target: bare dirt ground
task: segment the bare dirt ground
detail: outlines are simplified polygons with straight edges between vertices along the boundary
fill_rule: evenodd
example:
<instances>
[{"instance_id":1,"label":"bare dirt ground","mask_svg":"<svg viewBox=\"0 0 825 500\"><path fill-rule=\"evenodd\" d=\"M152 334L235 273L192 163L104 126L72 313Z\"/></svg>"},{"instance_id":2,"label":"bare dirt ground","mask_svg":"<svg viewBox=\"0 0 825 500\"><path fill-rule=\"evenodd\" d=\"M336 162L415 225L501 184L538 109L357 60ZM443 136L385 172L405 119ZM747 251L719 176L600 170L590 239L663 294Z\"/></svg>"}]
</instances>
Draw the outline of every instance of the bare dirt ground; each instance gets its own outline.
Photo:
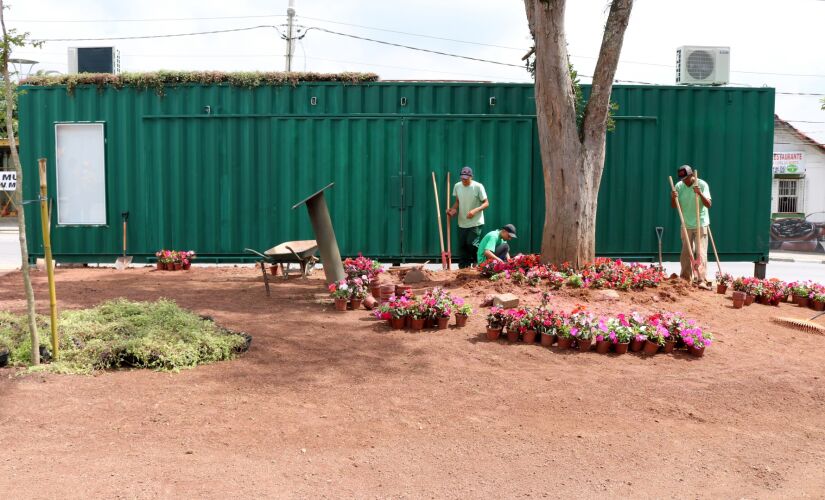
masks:
<instances>
[{"instance_id":1,"label":"bare dirt ground","mask_svg":"<svg viewBox=\"0 0 825 500\"><path fill-rule=\"evenodd\" d=\"M650 291L622 293L617 301L593 291L559 291L554 304L568 310L578 302L599 313L665 310L685 312L711 328L718 340L700 360L682 354L653 356L561 352L540 347L483 341L485 310L478 310L466 329L424 333L392 332L365 311L335 313L320 278L276 281L267 299L258 271L251 268L214 268L172 273L143 268L125 271L76 269L57 270L60 308L80 308L120 295L137 301L167 297L230 328L253 334L252 350L238 359L176 373L121 371L90 376L18 375L11 369L0 369L0 491L5 498L300 497L498 498L502 497L765 498L825 498L825 337L771 325L771 315L811 316L810 312L785 303L778 308L756 305L733 311L728 298L671 284ZM493 288L516 290L527 302L538 303L538 291L451 274L445 283L475 304ZM0 309L21 312L24 306L20 274L0 275ZM45 277L39 272L34 280L42 314L47 312Z\"/></svg>"}]
</instances>

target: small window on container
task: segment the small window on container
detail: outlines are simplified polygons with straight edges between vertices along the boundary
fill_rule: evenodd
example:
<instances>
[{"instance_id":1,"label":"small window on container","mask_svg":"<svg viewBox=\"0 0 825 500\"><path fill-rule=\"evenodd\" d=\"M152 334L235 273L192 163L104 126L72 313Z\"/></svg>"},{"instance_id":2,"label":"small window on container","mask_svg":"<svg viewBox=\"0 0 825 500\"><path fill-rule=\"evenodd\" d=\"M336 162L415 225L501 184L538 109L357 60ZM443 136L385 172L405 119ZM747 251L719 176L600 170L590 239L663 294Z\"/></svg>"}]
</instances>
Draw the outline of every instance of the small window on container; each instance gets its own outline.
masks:
<instances>
[{"instance_id":1,"label":"small window on container","mask_svg":"<svg viewBox=\"0 0 825 500\"><path fill-rule=\"evenodd\" d=\"M105 177L104 128L102 123L85 123L83 124L56 124L56 140L57 216L59 225L106 225L106 200Z\"/></svg>"}]
</instances>

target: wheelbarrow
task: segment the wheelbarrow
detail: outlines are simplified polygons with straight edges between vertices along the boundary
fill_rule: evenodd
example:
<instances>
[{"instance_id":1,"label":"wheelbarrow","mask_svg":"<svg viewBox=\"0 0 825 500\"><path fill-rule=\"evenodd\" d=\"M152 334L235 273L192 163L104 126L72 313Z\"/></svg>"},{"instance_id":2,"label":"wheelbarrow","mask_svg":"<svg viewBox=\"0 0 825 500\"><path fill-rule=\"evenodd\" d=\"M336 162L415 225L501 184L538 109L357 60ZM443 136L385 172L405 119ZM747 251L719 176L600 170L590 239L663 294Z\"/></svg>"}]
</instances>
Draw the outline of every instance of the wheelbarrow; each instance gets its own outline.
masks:
<instances>
[{"instance_id":1,"label":"wheelbarrow","mask_svg":"<svg viewBox=\"0 0 825 500\"><path fill-rule=\"evenodd\" d=\"M284 279L288 278L290 264L295 263L299 265L302 277L308 277L312 271L314 265L318 260L316 254L318 251L318 243L314 240L301 240L282 243L262 253L252 249L246 248L245 252L253 254L258 256L268 297L270 295L269 280L265 265L277 266L281 267Z\"/></svg>"}]
</instances>

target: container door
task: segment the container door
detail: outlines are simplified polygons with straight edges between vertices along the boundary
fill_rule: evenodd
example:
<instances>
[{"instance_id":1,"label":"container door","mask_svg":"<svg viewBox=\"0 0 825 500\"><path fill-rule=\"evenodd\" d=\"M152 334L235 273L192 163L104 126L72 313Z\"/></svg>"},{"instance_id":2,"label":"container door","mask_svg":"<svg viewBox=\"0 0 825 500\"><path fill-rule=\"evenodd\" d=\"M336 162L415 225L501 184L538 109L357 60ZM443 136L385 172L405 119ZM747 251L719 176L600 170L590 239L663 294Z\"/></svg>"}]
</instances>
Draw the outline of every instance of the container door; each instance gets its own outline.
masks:
<instances>
[{"instance_id":1,"label":"container door","mask_svg":"<svg viewBox=\"0 0 825 500\"><path fill-rule=\"evenodd\" d=\"M445 250L447 246L446 215L448 188L445 177L449 170L452 185L459 182L460 169L466 165L474 169L474 180L484 184L491 207L485 211L483 231L489 231L508 223L516 225L519 238L512 243L514 253L529 252L532 232L531 222L533 141L532 122L528 119L497 118L433 119L404 118L402 129L402 155L403 177L407 180L403 187L404 206L401 223L403 254L408 260L429 260L440 263L440 243L438 217L436 212L435 192L439 198ZM457 224L454 218L450 224L453 243L457 240ZM458 250L453 246L453 261L457 262ZM436 175L436 189L433 188L432 172Z\"/></svg>"}]
</instances>

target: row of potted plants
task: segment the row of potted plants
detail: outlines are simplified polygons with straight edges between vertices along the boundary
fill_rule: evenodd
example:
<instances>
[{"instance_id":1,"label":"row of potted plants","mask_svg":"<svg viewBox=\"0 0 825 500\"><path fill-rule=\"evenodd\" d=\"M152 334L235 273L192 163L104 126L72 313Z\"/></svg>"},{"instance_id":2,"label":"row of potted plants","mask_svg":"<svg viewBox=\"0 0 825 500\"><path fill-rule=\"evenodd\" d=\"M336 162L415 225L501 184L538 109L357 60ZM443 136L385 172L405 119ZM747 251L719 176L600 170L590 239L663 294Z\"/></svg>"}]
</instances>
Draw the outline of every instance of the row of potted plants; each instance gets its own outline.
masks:
<instances>
[{"instance_id":1,"label":"row of potted plants","mask_svg":"<svg viewBox=\"0 0 825 500\"><path fill-rule=\"evenodd\" d=\"M435 287L419 297L408 291L401 295L394 295L375 309L374 314L376 318L387 321L390 327L397 330L408 328L412 330L420 330L427 328L447 329L451 315L455 315L455 325L460 328L465 326L472 311L471 306L465 302L463 298L454 296L441 287Z\"/></svg>"},{"instance_id":2,"label":"row of potted plants","mask_svg":"<svg viewBox=\"0 0 825 500\"><path fill-rule=\"evenodd\" d=\"M810 281L785 282L775 278L767 279L761 279L753 277L744 277L734 278L729 274L717 272L716 277L718 293L725 294L729 286L733 291L734 308L740 308L756 302L767 305L778 306L780 302L790 301L803 307L809 307L819 311L825 310L825 285Z\"/></svg>"},{"instance_id":3,"label":"row of potted plants","mask_svg":"<svg viewBox=\"0 0 825 500\"><path fill-rule=\"evenodd\" d=\"M191 250L187 251L180 251L163 249L156 252L157 266L157 270L167 270L171 271L178 270L189 270L192 262L197 256L195 252Z\"/></svg>"},{"instance_id":4,"label":"row of potted plants","mask_svg":"<svg viewBox=\"0 0 825 500\"><path fill-rule=\"evenodd\" d=\"M525 284L536 286L545 280L552 289L559 289L563 287L600 289L635 290L658 286L665 277L660 268L636 263L628 264L619 259L599 258L580 267L576 268L566 262L559 266L542 264L538 255L531 254L517 256L502 263L494 259L489 259L480 265L480 273L494 281L506 279L518 284Z\"/></svg>"},{"instance_id":5,"label":"row of potted plants","mask_svg":"<svg viewBox=\"0 0 825 500\"><path fill-rule=\"evenodd\" d=\"M370 296L370 287L377 285L378 275L384 271L379 262L370 259L359 254L357 258L346 258L343 262L344 270L347 276L345 279L329 284L328 289L334 301L336 310L345 311L350 307L355 311L367 300L366 307L371 309L374 303Z\"/></svg>"},{"instance_id":6,"label":"row of potted plants","mask_svg":"<svg viewBox=\"0 0 825 500\"><path fill-rule=\"evenodd\" d=\"M576 347L581 351L589 351L594 344L597 352L605 354L611 351L621 355L629 351L654 354L660 351L670 354L674 349L685 347L692 356L703 356L706 347L713 343L713 335L677 313L659 313L647 316L636 313L620 314L615 317L600 317L587 311L581 305L569 313L553 311L544 304L536 308L505 309L493 307L487 317L487 340L495 341L505 334L508 341L532 344L538 340L542 346L549 347L556 344L559 349L568 349Z\"/></svg>"}]
</instances>

